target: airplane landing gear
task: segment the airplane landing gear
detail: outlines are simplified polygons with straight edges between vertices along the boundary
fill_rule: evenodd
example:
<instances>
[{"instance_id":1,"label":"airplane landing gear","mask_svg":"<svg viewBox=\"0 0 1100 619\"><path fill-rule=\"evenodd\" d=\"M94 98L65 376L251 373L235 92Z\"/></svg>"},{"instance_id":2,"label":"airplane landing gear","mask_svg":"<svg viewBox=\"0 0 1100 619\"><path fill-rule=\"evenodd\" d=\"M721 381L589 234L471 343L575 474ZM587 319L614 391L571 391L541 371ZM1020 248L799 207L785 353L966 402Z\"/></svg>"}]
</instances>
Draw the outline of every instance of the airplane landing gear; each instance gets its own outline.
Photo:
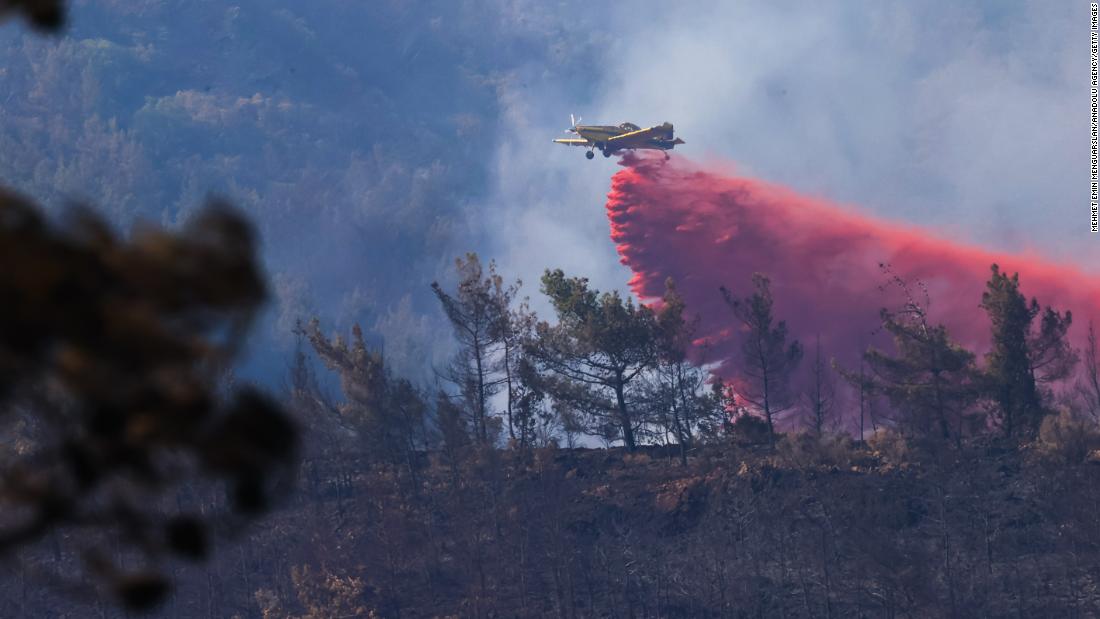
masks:
<instances>
[{"instance_id":1,"label":"airplane landing gear","mask_svg":"<svg viewBox=\"0 0 1100 619\"><path fill-rule=\"evenodd\" d=\"M610 158L612 154L611 151L605 150L601 152L603 152L603 156L606 158Z\"/></svg>"},{"instance_id":2,"label":"airplane landing gear","mask_svg":"<svg viewBox=\"0 0 1100 619\"><path fill-rule=\"evenodd\" d=\"M590 150L585 153L585 158L590 160L594 158L594 152Z\"/></svg>"}]
</instances>

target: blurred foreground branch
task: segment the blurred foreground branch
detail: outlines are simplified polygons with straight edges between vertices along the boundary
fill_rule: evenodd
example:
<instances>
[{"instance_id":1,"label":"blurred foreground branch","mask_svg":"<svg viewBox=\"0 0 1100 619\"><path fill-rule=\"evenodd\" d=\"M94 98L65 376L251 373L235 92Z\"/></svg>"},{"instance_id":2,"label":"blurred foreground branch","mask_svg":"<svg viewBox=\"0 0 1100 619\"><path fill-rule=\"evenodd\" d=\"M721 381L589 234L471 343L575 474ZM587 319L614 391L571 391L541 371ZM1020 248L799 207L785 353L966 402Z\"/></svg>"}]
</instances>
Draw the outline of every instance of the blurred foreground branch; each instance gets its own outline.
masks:
<instances>
[{"instance_id":1,"label":"blurred foreground branch","mask_svg":"<svg viewBox=\"0 0 1100 619\"><path fill-rule=\"evenodd\" d=\"M212 204L181 231L138 230L129 241L118 238L93 212L79 211L63 226L49 225L30 201L0 189L0 367L0 558L9 559L21 548L64 530L78 533L68 538L80 564L132 608L150 607L164 598L170 587L163 565L171 557L202 559L218 526L235 527L269 507L271 497L292 473L298 433L287 415L263 395L249 388L219 394L216 380L229 366L265 296L249 224L224 205ZM226 492L226 500L206 502L197 481Z\"/></svg>"},{"instance_id":2,"label":"blurred foreground branch","mask_svg":"<svg viewBox=\"0 0 1100 619\"><path fill-rule=\"evenodd\" d=\"M65 3L61 0L0 0L0 21L13 12L28 20L32 26L41 31L56 32L64 26L66 15Z\"/></svg>"}]
</instances>

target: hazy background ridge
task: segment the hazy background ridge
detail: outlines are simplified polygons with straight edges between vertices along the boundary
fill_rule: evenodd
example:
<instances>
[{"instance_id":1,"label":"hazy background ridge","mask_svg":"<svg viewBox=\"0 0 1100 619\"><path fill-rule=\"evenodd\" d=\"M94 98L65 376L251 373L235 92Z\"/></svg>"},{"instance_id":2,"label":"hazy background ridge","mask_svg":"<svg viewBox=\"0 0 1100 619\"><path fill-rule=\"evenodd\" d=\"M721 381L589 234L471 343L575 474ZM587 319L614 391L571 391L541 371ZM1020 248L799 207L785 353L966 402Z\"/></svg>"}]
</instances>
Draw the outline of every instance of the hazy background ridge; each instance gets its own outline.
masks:
<instances>
[{"instance_id":1,"label":"hazy background ridge","mask_svg":"<svg viewBox=\"0 0 1100 619\"><path fill-rule=\"evenodd\" d=\"M294 318L317 314L333 329L361 321L398 371L426 377L428 363L448 350L428 283L446 276L454 254L476 249L527 282L526 293L537 296L537 277L547 265L590 276L598 288L624 287L630 274L617 261L602 205L614 162L584 160L579 149L552 146L572 111L592 122L675 123L686 157L737 163L740 171L898 220L920 223L995 250L1031 249L1087 269L1098 255L1086 227L1087 7L1066 4L971 2L949 8L855 3L805 7L782 3L629 3L592 9L579 2L248 2L130 1L78 2L66 37L45 41L9 24L0 29L0 179L60 210L72 198L100 205L122 228L141 218L174 226L213 192L228 197L247 211L259 226L276 301L254 343L248 374L270 380L281 370Z\"/></svg>"}]
</instances>

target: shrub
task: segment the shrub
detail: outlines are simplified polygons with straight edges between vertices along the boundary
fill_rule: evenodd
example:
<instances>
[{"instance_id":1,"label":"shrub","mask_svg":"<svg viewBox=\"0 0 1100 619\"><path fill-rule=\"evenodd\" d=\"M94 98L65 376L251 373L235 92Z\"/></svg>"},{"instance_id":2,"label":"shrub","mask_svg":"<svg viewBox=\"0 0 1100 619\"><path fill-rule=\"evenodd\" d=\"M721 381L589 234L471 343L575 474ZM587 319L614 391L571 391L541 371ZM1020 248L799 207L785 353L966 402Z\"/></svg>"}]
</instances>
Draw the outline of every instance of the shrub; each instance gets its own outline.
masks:
<instances>
[{"instance_id":1,"label":"shrub","mask_svg":"<svg viewBox=\"0 0 1100 619\"><path fill-rule=\"evenodd\" d=\"M878 458L887 463L898 465L910 462L914 455L906 438L899 432L884 428L875 431L867 440L867 444Z\"/></svg>"},{"instance_id":2,"label":"shrub","mask_svg":"<svg viewBox=\"0 0 1100 619\"><path fill-rule=\"evenodd\" d=\"M824 434L820 435L804 432L785 434L776 445L776 459L778 464L792 468L829 467L849 467L854 455L850 438L845 435Z\"/></svg>"},{"instance_id":3,"label":"shrub","mask_svg":"<svg viewBox=\"0 0 1100 619\"><path fill-rule=\"evenodd\" d=\"M1067 410L1063 410L1056 414L1048 415L1043 421L1040 427L1038 445L1039 452L1049 460L1065 464L1079 464L1085 462L1094 450L1100 449L1100 431L1095 424L1077 417Z\"/></svg>"},{"instance_id":4,"label":"shrub","mask_svg":"<svg viewBox=\"0 0 1100 619\"><path fill-rule=\"evenodd\" d=\"M770 442L770 432L767 424L765 420L757 416L749 414L741 414L733 420L731 433L735 441L752 444L761 444Z\"/></svg>"}]
</instances>

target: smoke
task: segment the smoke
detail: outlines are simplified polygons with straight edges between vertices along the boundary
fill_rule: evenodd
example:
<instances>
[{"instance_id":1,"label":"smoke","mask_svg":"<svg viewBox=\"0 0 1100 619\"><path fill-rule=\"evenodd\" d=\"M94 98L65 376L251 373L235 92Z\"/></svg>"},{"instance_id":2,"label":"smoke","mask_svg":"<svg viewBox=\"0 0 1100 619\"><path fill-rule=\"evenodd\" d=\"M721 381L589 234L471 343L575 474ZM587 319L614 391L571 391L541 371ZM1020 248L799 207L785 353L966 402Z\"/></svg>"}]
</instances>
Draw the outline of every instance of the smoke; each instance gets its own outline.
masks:
<instances>
[{"instance_id":1,"label":"smoke","mask_svg":"<svg viewBox=\"0 0 1100 619\"><path fill-rule=\"evenodd\" d=\"M1070 336L1079 347L1085 338L1088 320L1100 309L1100 279L1071 266L1056 264L1030 253L995 253L942 238L928 231L867 216L857 209L802 195L781 186L741 176L719 165L705 168L682 159L626 155L613 179L606 208L621 262L632 270L631 289L642 299L660 298L667 278L673 278L690 311L700 316L698 343L708 362L720 362L719 375L735 377L737 353L736 324L718 289L725 285L736 296L748 295L754 271L770 276L777 315L787 321L792 335L811 347L819 335L823 354L851 367L869 344L889 345L885 334L878 330L880 307L896 307L903 301L899 289L889 286L879 264L888 264L892 272L914 285L920 280L928 288L930 318L946 325L955 340L981 353L988 347L989 324L979 302L993 262L1009 273L1019 272L1022 292L1046 305L1072 310L1076 319Z\"/></svg>"}]
</instances>

